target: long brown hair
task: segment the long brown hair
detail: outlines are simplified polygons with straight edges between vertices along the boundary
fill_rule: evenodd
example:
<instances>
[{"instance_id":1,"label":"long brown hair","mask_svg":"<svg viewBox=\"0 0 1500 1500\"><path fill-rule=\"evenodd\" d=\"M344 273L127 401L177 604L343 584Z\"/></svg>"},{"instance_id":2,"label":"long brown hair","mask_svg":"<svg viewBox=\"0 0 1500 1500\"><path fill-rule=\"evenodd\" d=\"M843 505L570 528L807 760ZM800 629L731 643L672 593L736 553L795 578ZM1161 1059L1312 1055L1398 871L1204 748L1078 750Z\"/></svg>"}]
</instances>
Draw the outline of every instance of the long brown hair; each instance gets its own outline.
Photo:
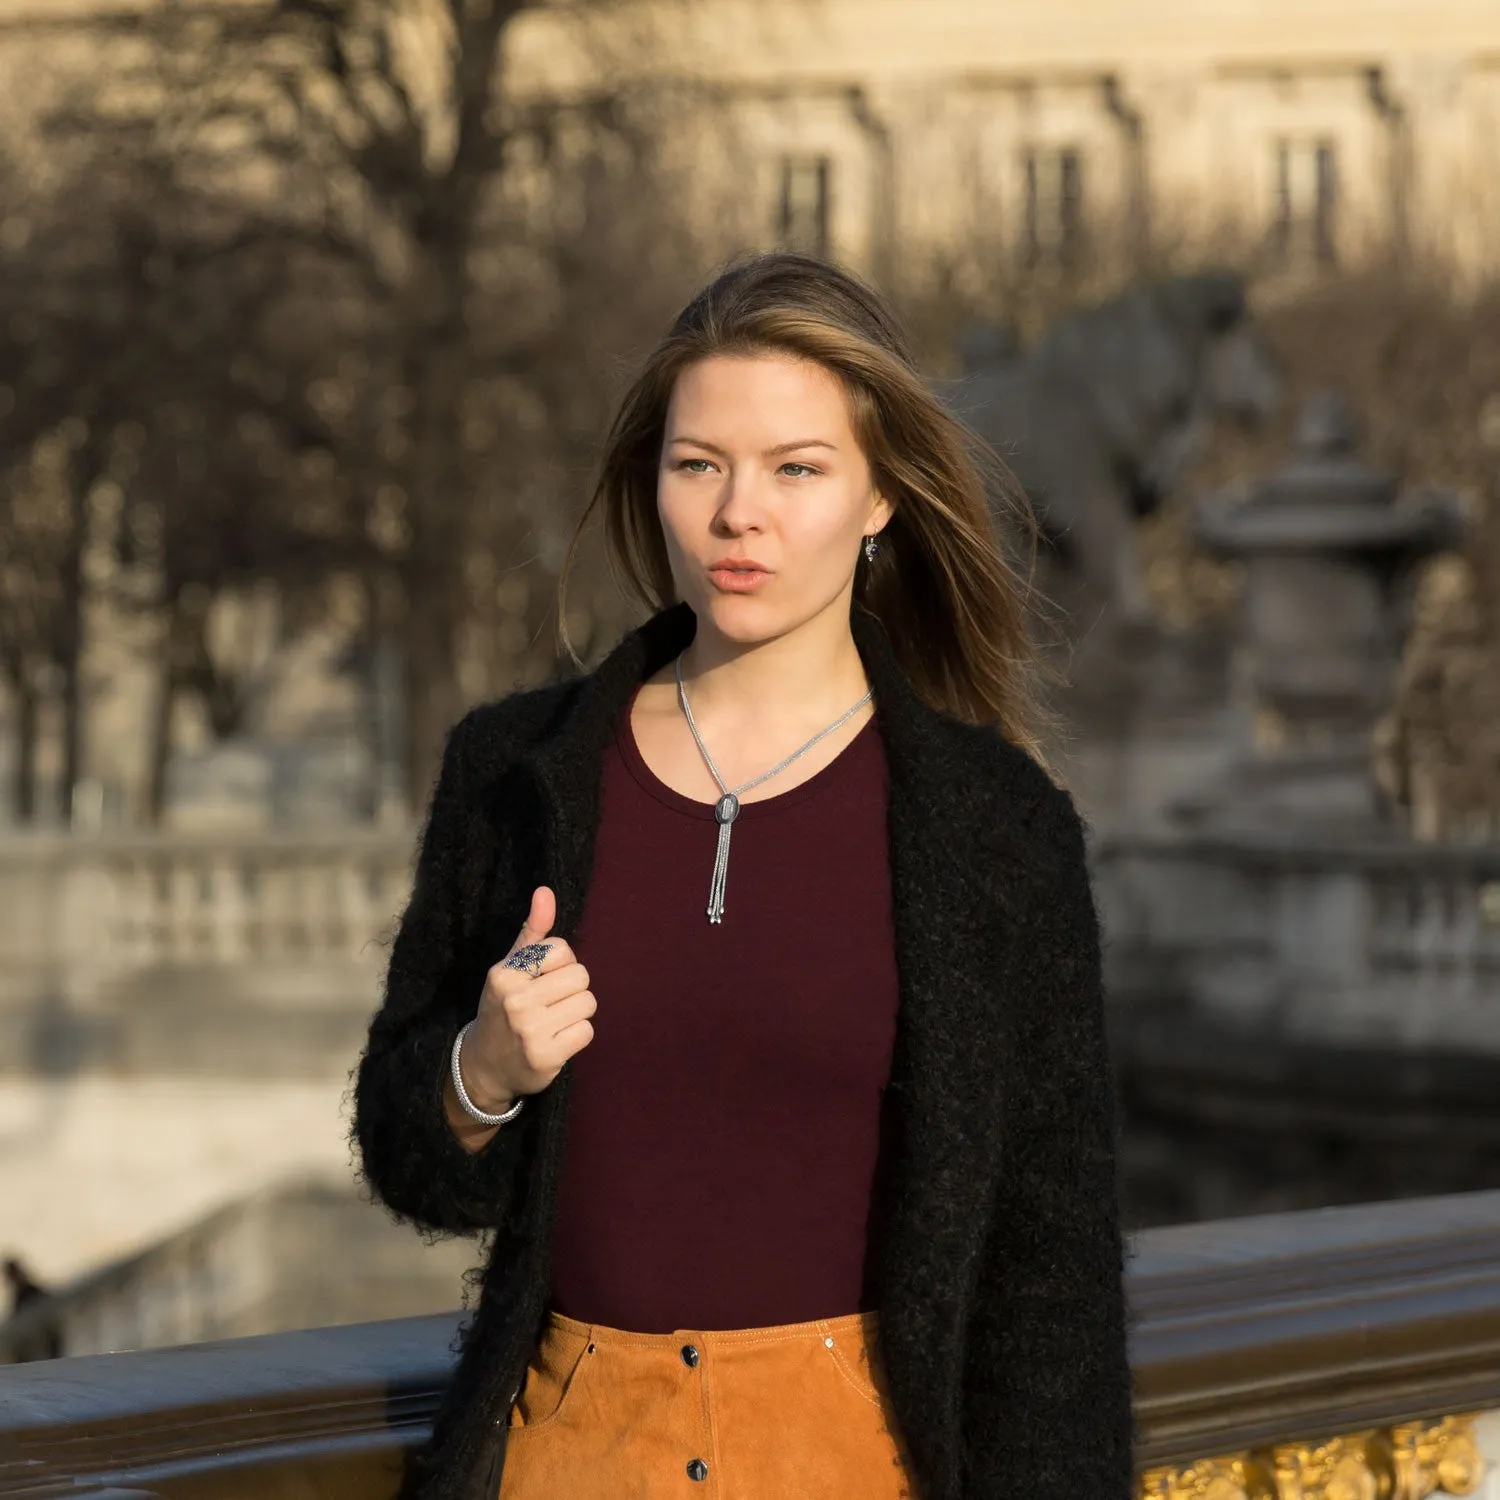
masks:
<instances>
[{"instance_id":1,"label":"long brown hair","mask_svg":"<svg viewBox=\"0 0 1500 1500\"><path fill-rule=\"evenodd\" d=\"M657 505L657 479L667 411L676 380L687 366L710 355L776 352L814 360L839 378L847 394L854 432L871 467L873 483L894 507L873 561L858 561L853 598L880 618L915 689L929 705L970 723L991 725L1047 766L1042 740L1052 723L1039 702L1035 683L1045 671L1031 633L1037 522L1022 489L995 452L945 409L922 378L905 334L883 298L851 273L815 257L787 252L755 255L733 263L688 303L626 391L608 433L592 496L570 539L558 586L558 631L571 657L579 662L566 631L564 600L568 573L582 533L593 515L602 510L610 565L628 595L654 613L676 598ZM1025 543L1022 562L1006 554L990 511L992 497L1005 528Z\"/></svg>"}]
</instances>

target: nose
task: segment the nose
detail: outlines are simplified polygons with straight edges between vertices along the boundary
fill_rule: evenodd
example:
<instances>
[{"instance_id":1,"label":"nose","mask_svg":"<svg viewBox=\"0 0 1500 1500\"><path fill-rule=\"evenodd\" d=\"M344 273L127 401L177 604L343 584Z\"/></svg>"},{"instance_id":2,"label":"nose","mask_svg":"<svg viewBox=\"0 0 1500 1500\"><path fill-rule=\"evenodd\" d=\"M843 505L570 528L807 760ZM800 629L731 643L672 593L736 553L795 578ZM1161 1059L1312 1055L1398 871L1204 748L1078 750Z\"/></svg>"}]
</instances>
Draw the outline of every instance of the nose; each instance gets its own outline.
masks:
<instances>
[{"instance_id":1,"label":"nose","mask_svg":"<svg viewBox=\"0 0 1500 1500\"><path fill-rule=\"evenodd\" d=\"M716 525L723 534L740 535L747 531L761 529L764 524L764 498L761 492L760 482L753 466L736 464L731 467L722 487L719 506L715 518Z\"/></svg>"}]
</instances>

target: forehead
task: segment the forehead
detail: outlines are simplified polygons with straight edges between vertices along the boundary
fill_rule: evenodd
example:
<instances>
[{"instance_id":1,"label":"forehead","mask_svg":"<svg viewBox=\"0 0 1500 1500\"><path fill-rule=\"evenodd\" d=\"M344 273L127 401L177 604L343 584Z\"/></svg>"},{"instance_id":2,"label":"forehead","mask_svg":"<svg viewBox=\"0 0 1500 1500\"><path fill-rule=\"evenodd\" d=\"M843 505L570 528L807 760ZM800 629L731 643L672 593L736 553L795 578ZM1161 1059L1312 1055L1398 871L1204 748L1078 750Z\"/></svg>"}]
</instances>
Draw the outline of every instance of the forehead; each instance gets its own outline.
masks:
<instances>
[{"instance_id":1,"label":"forehead","mask_svg":"<svg viewBox=\"0 0 1500 1500\"><path fill-rule=\"evenodd\" d=\"M828 435L828 429L847 432L851 423L843 386L833 373L818 362L780 353L711 355L684 368L675 383L667 416L667 435L691 429L700 436L704 425L745 429L791 425Z\"/></svg>"}]
</instances>

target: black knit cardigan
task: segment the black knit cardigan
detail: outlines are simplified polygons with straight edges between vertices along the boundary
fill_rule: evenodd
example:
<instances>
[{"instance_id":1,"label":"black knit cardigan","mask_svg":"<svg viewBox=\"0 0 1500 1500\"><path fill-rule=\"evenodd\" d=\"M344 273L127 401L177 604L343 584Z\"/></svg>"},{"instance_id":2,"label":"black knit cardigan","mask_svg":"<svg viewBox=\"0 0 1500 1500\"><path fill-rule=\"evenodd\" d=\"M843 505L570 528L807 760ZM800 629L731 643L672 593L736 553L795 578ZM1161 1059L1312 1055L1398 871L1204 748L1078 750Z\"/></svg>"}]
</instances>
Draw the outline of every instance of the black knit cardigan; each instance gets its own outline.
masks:
<instances>
[{"instance_id":1,"label":"black knit cardigan","mask_svg":"<svg viewBox=\"0 0 1500 1500\"><path fill-rule=\"evenodd\" d=\"M1116 1175L1117 1110L1104 1024L1099 936L1080 820L1069 796L995 729L969 726L921 701L877 618L857 605L850 616L890 766L889 837L899 1005L869 1241L880 1312L878 1347L923 1500L1124 1500L1132 1491L1133 1426ZM432 1230L490 1235L490 1251L450 1389L425 1449L413 1458L404 1494L426 1500L495 1500L511 1408L545 1318L556 1191L571 1083L570 1065L474 1155L460 1145L444 1120L443 1083L456 1030L474 1015L487 970L513 943L537 884L555 888L558 934L572 941L586 901L604 752L632 690L691 642L697 619L679 602L630 631L597 668L472 710L450 733L421 844L413 890L391 952L385 992L358 1069L353 1133L369 1185L394 1213Z\"/></svg>"}]
</instances>

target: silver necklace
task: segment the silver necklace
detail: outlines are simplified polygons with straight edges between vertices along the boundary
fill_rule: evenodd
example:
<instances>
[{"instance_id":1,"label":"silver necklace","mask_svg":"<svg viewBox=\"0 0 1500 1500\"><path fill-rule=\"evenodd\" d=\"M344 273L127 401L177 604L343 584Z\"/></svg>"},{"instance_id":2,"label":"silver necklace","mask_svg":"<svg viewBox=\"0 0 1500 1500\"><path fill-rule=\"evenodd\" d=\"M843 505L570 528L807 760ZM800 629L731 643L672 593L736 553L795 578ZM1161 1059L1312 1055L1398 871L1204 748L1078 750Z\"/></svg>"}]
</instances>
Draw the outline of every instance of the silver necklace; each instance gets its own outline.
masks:
<instances>
[{"instance_id":1,"label":"silver necklace","mask_svg":"<svg viewBox=\"0 0 1500 1500\"><path fill-rule=\"evenodd\" d=\"M740 794L779 773L821 739L839 727L873 697L869 691L840 717L772 768L733 790L726 786L698 732L687 700L681 672L681 653L676 660L676 676L679 700L689 727L700 751L722 793L713 808L719 831L707 912L710 924L722 924L728 857L732 824L740 809Z\"/></svg>"}]
</instances>

